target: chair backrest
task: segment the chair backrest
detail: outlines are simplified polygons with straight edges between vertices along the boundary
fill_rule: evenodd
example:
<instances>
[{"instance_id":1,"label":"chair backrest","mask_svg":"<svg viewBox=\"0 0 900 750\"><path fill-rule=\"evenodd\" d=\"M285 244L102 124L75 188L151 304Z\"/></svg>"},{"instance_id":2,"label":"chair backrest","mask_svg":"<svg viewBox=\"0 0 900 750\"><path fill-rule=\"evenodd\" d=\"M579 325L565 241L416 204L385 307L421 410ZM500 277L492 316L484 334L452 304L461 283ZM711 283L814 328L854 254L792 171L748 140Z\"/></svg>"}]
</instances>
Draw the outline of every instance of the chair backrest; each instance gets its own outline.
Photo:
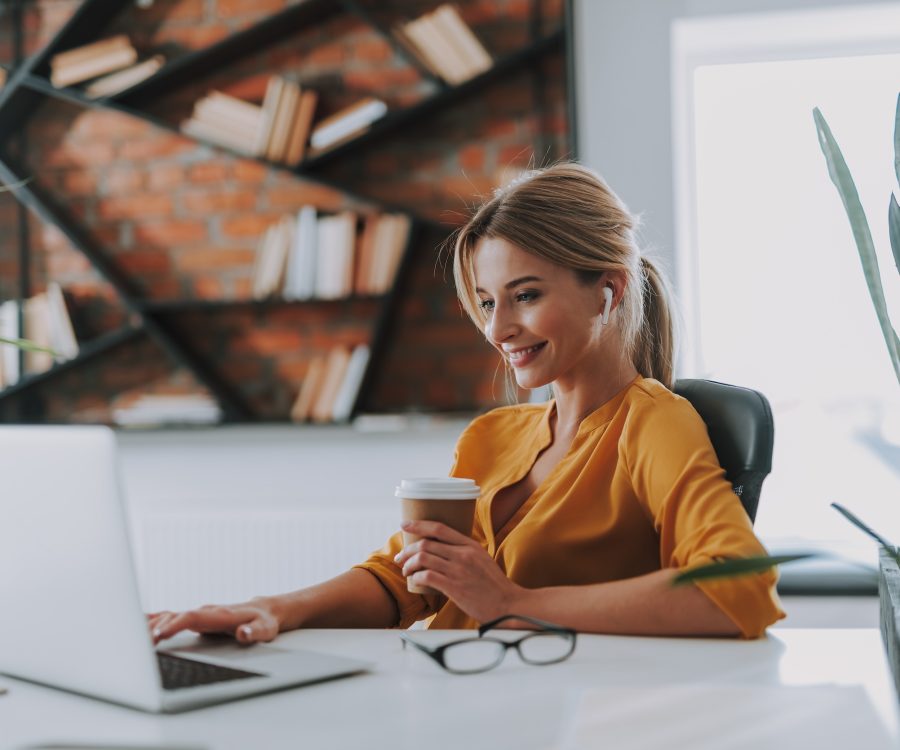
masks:
<instances>
[{"instance_id":1,"label":"chair backrest","mask_svg":"<svg viewBox=\"0 0 900 750\"><path fill-rule=\"evenodd\" d=\"M763 481L771 470L774 439L774 424L771 408L765 396L752 389L701 379L681 379L675 382L674 392L688 400L706 423L711 441L721 465L752 522L755 518Z\"/></svg>"}]
</instances>

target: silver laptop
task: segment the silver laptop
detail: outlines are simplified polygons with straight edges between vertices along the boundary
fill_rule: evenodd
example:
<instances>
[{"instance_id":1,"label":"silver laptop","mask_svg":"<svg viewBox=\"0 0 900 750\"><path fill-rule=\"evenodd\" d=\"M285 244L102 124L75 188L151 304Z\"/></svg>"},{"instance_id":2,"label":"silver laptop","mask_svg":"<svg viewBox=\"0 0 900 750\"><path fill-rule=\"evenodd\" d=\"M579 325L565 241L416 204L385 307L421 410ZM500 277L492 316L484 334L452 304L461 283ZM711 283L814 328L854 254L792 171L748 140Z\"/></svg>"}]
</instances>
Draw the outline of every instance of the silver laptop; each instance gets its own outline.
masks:
<instances>
[{"instance_id":1,"label":"silver laptop","mask_svg":"<svg viewBox=\"0 0 900 750\"><path fill-rule=\"evenodd\" d=\"M105 427L0 427L0 600L4 614L0 619L0 673L155 712L174 712L365 671L367 664L337 656L281 649L265 645L242 647L231 642L206 644L195 639L183 648L154 650L140 604L118 474L115 434Z\"/></svg>"}]
</instances>

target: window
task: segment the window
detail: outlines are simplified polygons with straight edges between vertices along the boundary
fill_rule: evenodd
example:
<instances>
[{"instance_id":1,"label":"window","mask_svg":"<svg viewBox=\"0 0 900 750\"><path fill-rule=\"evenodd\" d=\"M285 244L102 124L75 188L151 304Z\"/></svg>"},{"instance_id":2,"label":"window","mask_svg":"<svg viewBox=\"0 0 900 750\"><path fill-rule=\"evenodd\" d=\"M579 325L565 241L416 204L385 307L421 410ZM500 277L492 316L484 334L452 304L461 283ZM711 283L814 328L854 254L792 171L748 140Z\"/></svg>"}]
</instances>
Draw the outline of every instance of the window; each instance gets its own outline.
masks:
<instances>
[{"instance_id":1,"label":"window","mask_svg":"<svg viewBox=\"0 0 900 750\"><path fill-rule=\"evenodd\" d=\"M735 19L708 19L678 22L673 33L673 92L679 280L688 343L680 373L756 387L768 396L775 412L776 438L773 472L764 489L756 529L772 550L815 540L872 563L872 546L828 506L833 501L842 502L893 540L900 541L900 392L870 300L846 216L817 141L811 110L818 105L827 119L854 175L879 253L883 281L895 324L900 320L900 287L887 236L887 200L895 185L893 165L893 121L900 80L900 41L883 38L885 28L899 28L897 7L848 12L830 10Z\"/></svg>"}]
</instances>

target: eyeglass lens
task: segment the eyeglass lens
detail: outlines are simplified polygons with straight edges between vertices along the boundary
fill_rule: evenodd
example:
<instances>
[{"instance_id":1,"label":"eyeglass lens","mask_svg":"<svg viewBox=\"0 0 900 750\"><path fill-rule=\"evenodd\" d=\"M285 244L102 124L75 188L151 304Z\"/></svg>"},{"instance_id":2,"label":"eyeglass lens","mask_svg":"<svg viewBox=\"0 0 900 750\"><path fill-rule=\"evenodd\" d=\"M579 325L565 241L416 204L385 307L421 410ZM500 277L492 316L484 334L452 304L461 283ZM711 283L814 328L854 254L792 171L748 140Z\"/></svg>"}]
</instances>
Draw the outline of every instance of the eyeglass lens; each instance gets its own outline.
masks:
<instances>
[{"instance_id":1,"label":"eyeglass lens","mask_svg":"<svg viewBox=\"0 0 900 750\"><path fill-rule=\"evenodd\" d=\"M444 650L443 655L445 667L453 672L477 672L492 668L502 661L506 650L503 644L490 640L473 640L456 643Z\"/></svg>"},{"instance_id":2,"label":"eyeglass lens","mask_svg":"<svg viewBox=\"0 0 900 750\"><path fill-rule=\"evenodd\" d=\"M521 658L525 661L532 664L548 664L564 659L571 653L573 647L574 639L565 634L549 632L537 632L519 641L518 648Z\"/></svg>"}]
</instances>

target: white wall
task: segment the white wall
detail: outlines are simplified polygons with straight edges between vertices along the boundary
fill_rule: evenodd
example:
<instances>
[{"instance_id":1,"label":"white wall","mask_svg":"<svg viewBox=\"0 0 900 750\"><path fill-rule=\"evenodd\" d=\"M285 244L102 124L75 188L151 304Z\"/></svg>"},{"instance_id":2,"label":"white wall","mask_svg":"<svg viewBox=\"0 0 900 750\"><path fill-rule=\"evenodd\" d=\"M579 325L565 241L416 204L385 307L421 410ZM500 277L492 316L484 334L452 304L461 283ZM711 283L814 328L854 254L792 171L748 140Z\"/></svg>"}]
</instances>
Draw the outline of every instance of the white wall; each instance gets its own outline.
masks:
<instances>
[{"instance_id":1,"label":"white wall","mask_svg":"<svg viewBox=\"0 0 900 750\"><path fill-rule=\"evenodd\" d=\"M654 249L674 278L675 219L673 189L673 160L671 126L670 28L673 19L875 4L870 0L673 0L574 0L578 156L584 163L598 170L633 211L643 215L643 241Z\"/></svg>"}]
</instances>

